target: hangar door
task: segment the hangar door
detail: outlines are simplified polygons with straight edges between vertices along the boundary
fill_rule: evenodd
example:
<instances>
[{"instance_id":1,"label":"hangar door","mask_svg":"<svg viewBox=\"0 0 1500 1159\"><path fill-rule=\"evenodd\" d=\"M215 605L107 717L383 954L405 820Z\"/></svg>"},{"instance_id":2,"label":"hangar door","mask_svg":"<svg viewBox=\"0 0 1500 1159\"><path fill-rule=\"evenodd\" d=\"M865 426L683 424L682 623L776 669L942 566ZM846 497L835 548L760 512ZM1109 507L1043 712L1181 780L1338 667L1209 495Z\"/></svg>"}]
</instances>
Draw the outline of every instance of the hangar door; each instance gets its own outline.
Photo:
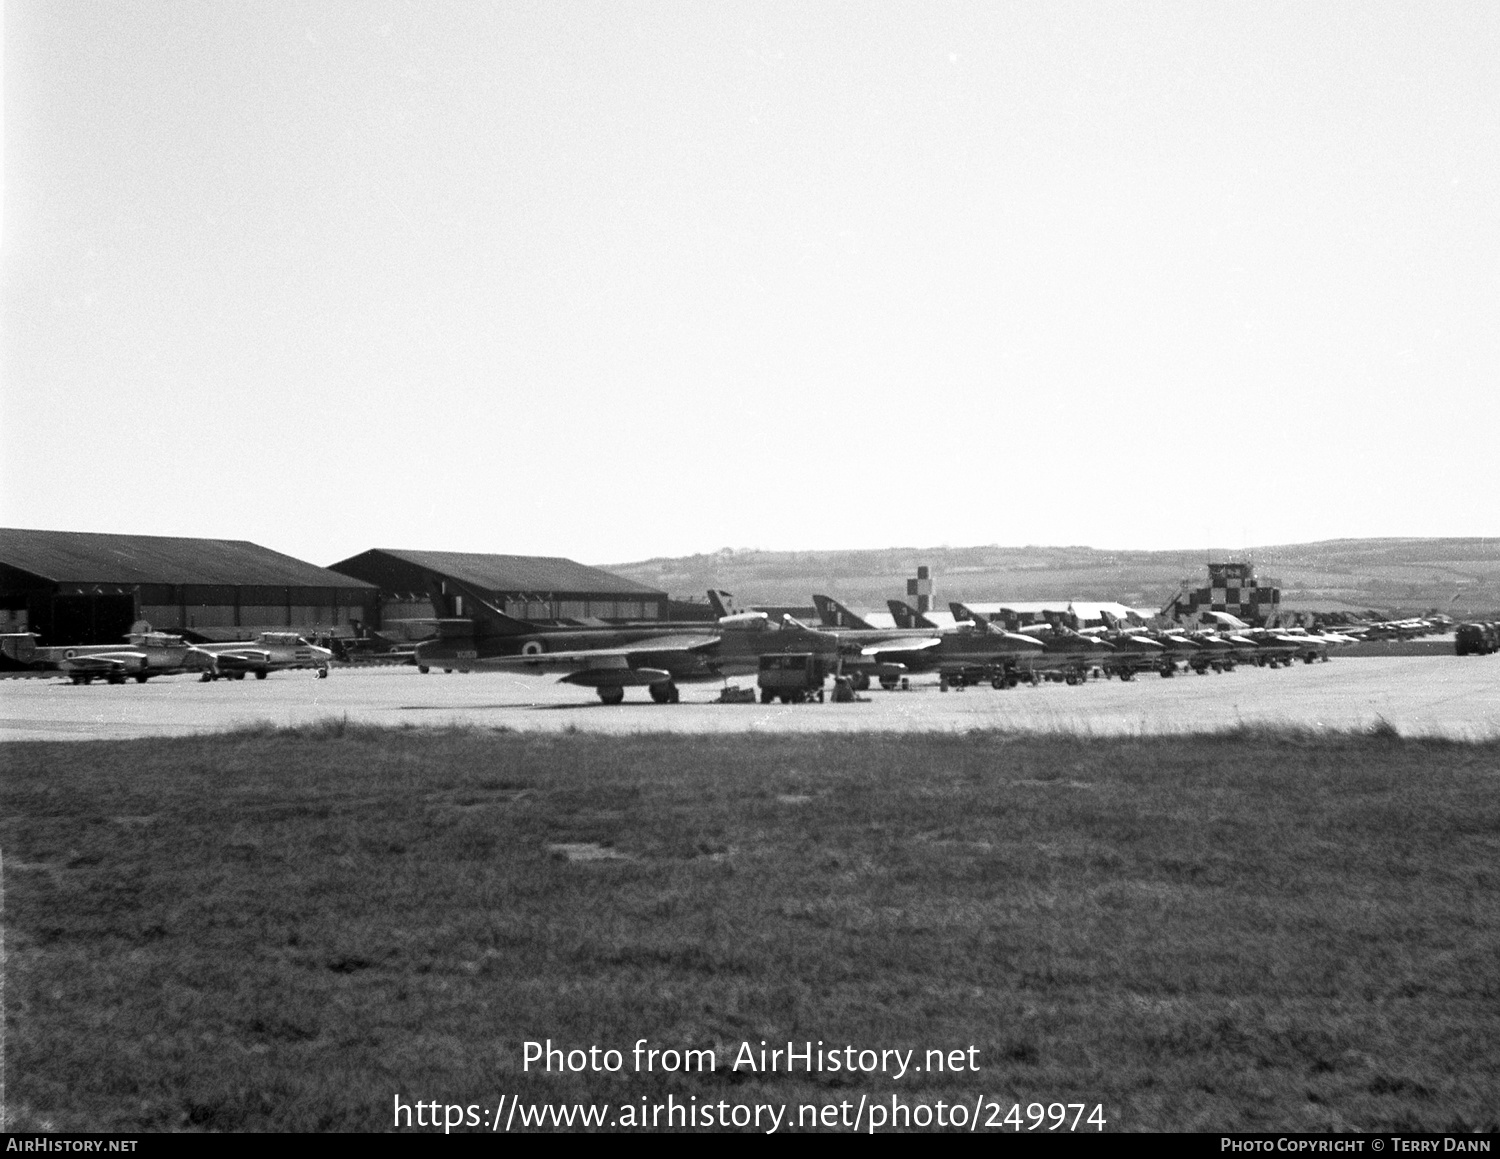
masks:
<instances>
[{"instance_id":1,"label":"hangar door","mask_svg":"<svg viewBox=\"0 0 1500 1159\"><path fill-rule=\"evenodd\" d=\"M135 607L133 595L59 595L52 600L52 621L50 626L42 629L45 644L107 644L122 643L133 622Z\"/></svg>"}]
</instances>

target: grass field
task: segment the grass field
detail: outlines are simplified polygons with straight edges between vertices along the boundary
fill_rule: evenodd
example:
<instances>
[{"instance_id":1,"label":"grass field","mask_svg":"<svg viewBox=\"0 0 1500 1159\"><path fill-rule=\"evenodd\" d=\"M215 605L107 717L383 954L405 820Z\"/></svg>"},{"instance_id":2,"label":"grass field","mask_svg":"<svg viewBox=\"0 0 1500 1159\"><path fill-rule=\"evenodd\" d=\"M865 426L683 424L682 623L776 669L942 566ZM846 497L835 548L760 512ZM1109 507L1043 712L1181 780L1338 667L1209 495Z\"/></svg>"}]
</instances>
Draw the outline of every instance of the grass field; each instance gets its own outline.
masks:
<instances>
[{"instance_id":1,"label":"grass field","mask_svg":"<svg viewBox=\"0 0 1500 1159\"><path fill-rule=\"evenodd\" d=\"M5 895L7 1094L11 1130L386 1130L395 1097L494 1107L501 1096L619 1104L673 1098L794 1104L873 1099L1102 1103L1110 1129L1494 1129L1500 1086L1500 745L1288 732L1125 740L1024 734L636 737L365 729L334 725L164 740L4 746L0 793ZM978 1072L864 1075L730 1071L741 1042L977 1051ZM620 1074L522 1072L524 1041L626 1051ZM643 1037L655 1048L715 1048L714 1074L633 1073L627 1052Z\"/></svg>"}]
</instances>

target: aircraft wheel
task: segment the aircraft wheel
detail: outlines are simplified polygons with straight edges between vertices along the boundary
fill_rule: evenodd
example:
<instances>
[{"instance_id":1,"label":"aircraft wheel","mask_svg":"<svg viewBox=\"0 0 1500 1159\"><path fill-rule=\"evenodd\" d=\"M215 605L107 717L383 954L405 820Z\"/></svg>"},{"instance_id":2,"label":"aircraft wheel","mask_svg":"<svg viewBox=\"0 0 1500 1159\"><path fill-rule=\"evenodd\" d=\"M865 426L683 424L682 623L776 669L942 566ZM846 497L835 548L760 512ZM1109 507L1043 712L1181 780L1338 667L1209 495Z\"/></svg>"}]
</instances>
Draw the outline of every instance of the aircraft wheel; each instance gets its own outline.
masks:
<instances>
[{"instance_id":1,"label":"aircraft wheel","mask_svg":"<svg viewBox=\"0 0 1500 1159\"><path fill-rule=\"evenodd\" d=\"M949 689L949 679L945 676L940 676L939 689L942 692L947 692Z\"/></svg>"},{"instance_id":2,"label":"aircraft wheel","mask_svg":"<svg viewBox=\"0 0 1500 1159\"><path fill-rule=\"evenodd\" d=\"M430 673L430 667L426 665L419 665L418 668L419 673L425 675Z\"/></svg>"},{"instance_id":3,"label":"aircraft wheel","mask_svg":"<svg viewBox=\"0 0 1500 1159\"><path fill-rule=\"evenodd\" d=\"M775 698L775 693L769 688L760 690L760 702L767 705L772 703Z\"/></svg>"},{"instance_id":4,"label":"aircraft wheel","mask_svg":"<svg viewBox=\"0 0 1500 1159\"><path fill-rule=\"evenodd\" d=\"M991 680L992 687L996 690L1002 690L1006 687L1006 683L1003 677L996 677Z\"/></svg>"},{"instance_id":5,"label":"aircraft wheel","mask_svg":"<svg viewBox=\"0 0 1500 1159\"><path fill-rule=\"evenodd\" d=\"M651 698L655 703L662 704L672 703L677 699L674 695L676 688L669 680L656 684L650 685L648 689Z\"/></svg>"},{"instance_id":6,"label":"aircraft wheel","mask_svg":"<svg viewBox=\"0 0 1500 1159\"><path fill-rule=\"evenodd\" d=\"M126 677L122 674L115 674L111 673L107 678L108 683L113 684L124 684Z\"/></svg>"},{"instance_id":7,"label":"aircraft wheel","mask_svg":"<svg viewBox=\"0 0 1500 1159\"><path fill-rule=\"evenodd\" d=\"M818 703L825 703L825 692L821 688L816 691L816 699Z\"/></svg>"},{"instance_id":8,"label":"aircraft wheel","mask_svg":"<svg viewBox=\"0 0 1500 1159\"><path fill-rule=\"evenodd\" d=\"M264 670L258 670L255 674L257 680L263 680L267 678L268 672Z\"/></svg>"},{"instance_id":9,"label":"aircraft wheel","mask_svg":"<svg viewBox=\"0 0 1500 1159\"><path fill-rule=\"evenodd\" d=\"M624 686L600 686L597 690L600 700L607 705L618 705L624 701Z\"/></svg>"},{"instance_id":10,"label":"aircraft wheel","mask_svg":"<svg viewBox=\"0 0 1500 1159\"><path fill-rule=\"evenodd\" d=\"M142 684L146 683L148 679L148 673L137 673L135 677L136 682Z\"/></svg>"},{"instance_id":11,"label":"aircraft wheel","mask_svg":"<svg viewBox=\"0 0 1500 1159\"><path fill-rule=\"evenodd\" d=\"M242 671L235 674L234 678L237 680L242 681L246 678L246 673Z\"/></svg>"},{"instance_id":12,"label":"aircraft wheel","mask_svg":"<svg viewBox=\"0 0 1500 1159\"><path fill-rule=\"evenodd\" d=\"M1304 663L1311 666L1315 661L1315 657L1310 654L1304 657Z\"/></svg>"},{"instance_id":13,"label":"aircraft wheel","mask_svg":"<svg viewBox=\"0 0 1500 1159\"><path fill-rule=\"evenodd\" d=\"M80 675L72 675L70 678L71 683L77 686L83 686L86 682L84 677Z\"/></svg>"},{"instance_id":14,"label":"aircraft wheel","mask_svg":"<svg viewBox=\"0 0 1500 1159\"><path fill-rule=\"evenodd\" d=\"M206 683L210 682L214 679L210 673L205 671L200 675L199 682L202 683Z\"/></svg>"},{"instance_id":15,"label":"aircraft wheel","mask_svg":"<svg viewBox=\"0 0 1500 1159\"><path fill-rule=\"evenodd\" d=\"M325 667L318 669L317 676L318 679L327 679L329 670Z\"/></svg>"},{"instance_id":16,"label":"aircraft wheel","mask_svg":"<svg viewBox=\"0 0 1500 1159\"><path fill-rule=\"evenodd\" d=\"M1133 681L1135 673L1131 672L1120 672L1120 680L1123 682Z\"/></svg>"},{"instance_id":17,"label":"aircraft wheel","mask_svg":"<svg viewBox=\"0 0 1500 1159\"><path fill-rule=\"evenodd\" d=\"M893 677L882 677L880 680L881 687L885 690L890 691L898 689L900 683L899 678Z\"/></svg>"},{"instance_id":18,"label":"aircraft wheel","mask_svg":"<svg viewBox=\"0 0 1500 1159\"><path fill-rule=\"evenodd\" d=\"M454 670L451 668L444 668L443 670L445 674L451 674Z\"/></svg>"}]
</instances>

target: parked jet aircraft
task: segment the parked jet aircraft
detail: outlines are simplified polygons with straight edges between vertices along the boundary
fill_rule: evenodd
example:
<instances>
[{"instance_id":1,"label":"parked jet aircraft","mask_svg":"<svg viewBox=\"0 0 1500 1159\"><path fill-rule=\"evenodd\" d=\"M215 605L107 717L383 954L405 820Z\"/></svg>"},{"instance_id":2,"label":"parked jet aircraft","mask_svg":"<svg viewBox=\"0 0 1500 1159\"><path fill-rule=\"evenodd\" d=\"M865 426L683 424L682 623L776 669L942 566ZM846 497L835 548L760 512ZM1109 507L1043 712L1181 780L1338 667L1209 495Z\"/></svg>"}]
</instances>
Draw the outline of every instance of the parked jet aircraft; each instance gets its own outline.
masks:
<instances>
[{"instance_id":1,"label":"parked jet aircraft","mask_svg":"<svg viewBox=\"0 0 1500 1159\"><path fill-rule=\"evenodd\" d=\"M1248 643L1254 650L1248 659L1255 664L1272 666L1289 665L1296 659L1303 659L1306 664L1328 659L1329 641L1300 632L1281 629L1252 628L1230 613L1205 611L1199 614L1203 625L1215 629L1221 637L1233 643Z\"/></svg>"},{"instance_id":2,"label":"parked jet aircraft","mask_svg":"<svg viewBox=\"0 0 1500 1159\"><path fill-rule=\"evenodd\" d=\"M447 583L459 591L476 614L471 621L440 620L438 638L417 644L416 659L421 671L436 666L466 670L479 667L520 672L565 671L559 682L594 688L604 704L622 703L625 687L645 685L656 703L671 703L679 700L678 683L713 680L756 672L762 653L815 653L835 661L839 652L836 637L803 626L789 617L778 625L761 611L724 614L710 630L675 633L669 626L616 629L544 627L511 617L470 588L450 579Z\"/></svg>"},{"instance_id":3,"label":"parked jet aircraft","mask_svg":"<svg viewBox=\"0 0 1500 1159\"><path fill-rule=\"evenodd\" d=\"M1102 610L1100 614L1105 623L1101 627L1075 628L1080 634L1106 643L1114 649L1114 654L1100 664L1107 676L1116 676L1123 681L1130 681L1140 672L1160 670L1169 646L1146 631L1136 628L1128 628L1110 611Z\"/></svg>"},{"instance_id":4,"label":"parked jet aircraft","mask_svg":"<svg viewBox=\"0 0 1500 1159\"><path fill-rule=\"evenodd\" d=\"M868 688L872 677L879 680L883 688L894 689L907 671L931 671L939 669L945 658L941 633L933 627L886 627L874 625L828 595L816 594L811 598L819 612L823 630L837 636L844 656L843 672L852 677L856 690Z\"/></svg>"},{"instance_id":5,"label":"parked jet aircraft","mask_svg":"<svg viewBox=\"0 0 1500 1159\"><path fill-rule=\"evenodd\" d=\"M62 654L56 660L58 668L69 676L74 684L87 684L97 677L112 683L123 683L128 677L144 684L150 677L196 672L206 675L214 668L214 658L199 647L188 643L181 636L165 633L146 631L130 635L131 644L123 646L52 648L39 651Z\"/></svg>"},{"instance_id":6,"label":"parked jet aircraft","mask_svg":"<svg viewBox=\"0 0 1500 1159\"><path fill-rule=\"evenodd\" d=\"M203 673L202 680L206 682L220 678L243 679L251 672L259 679L265 679L269 672L298 669L315 669L319 678L326 678L333 655L331 649L316 646L294 631L263 631L254 640L217 644L202 644L195 647L212 656L214 663L212 669Z\"/></svg>"},{"instance_id":7,"label":"parked jet aircraft","mask_svg":"<svg viewBox=\"0 0 1500 1159\"><path fill-rule=\"evenodd\" d=\"M27 667L57 670L67 675L74 684L88 684L98 679L117 684L132 678L143 684L151 677L210 670L213 665L213 658L178 635L152 631L144 621L139 621L127 636L129 643L110 645L76 645L35 647L35 636L28 633L14 638L16 646L6 648L6 652Z\"/></svg>"},{"instance_id":8,"label":"parked jet aircraft","mask_svg":"<svg viewBox=\"0 0 1500 1159\"><path fill-rule=\"evenodd\" d=\"M878 629L868 634L872 642L861 649L862 655L884 662L900 663L917 671L936 671L942 688L988 681L996 687L1012 686L1017 682L1019 666L1031 664L1031 658L1046 648L1033 638L998 629L979 629L973 623L958 623L946 628L937 627L931 619L897 600L887 602L899 630ZM894 685L883 679L881 684L890 687Z\"/></svg>"},{"instance_id":9,"label":"parked jet aircraft","mask_svg":"<svg viewBox=\"0 0 1500 1159\"><path fill-rule=\"evenodd\" d=\"M1028 627L1017 633L1008 632L1000 624L974 612L965 605L957 602L949 604L955 618L969 621L980 631L991 634L1018 635L1042 644L1045 650L1026 659L1016 676L1029 676L1034 682L1041 677L1060 679L1071 685L1083 683L1087 678L1089 670L1113 661L1119 650L1108 642L1074 631L1058 621Z\"/></svg>"}]
</instances>

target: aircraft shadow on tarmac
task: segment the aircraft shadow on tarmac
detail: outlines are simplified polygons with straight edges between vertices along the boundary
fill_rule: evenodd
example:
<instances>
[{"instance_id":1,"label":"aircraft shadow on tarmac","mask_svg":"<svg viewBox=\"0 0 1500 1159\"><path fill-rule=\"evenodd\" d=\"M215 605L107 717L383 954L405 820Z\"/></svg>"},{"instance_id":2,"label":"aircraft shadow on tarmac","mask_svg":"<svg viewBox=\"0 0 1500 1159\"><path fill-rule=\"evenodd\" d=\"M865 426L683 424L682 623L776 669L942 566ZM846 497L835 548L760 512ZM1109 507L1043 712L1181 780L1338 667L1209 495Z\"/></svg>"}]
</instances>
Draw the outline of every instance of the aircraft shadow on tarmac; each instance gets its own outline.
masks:
<instances>
[{"instance_id":1,"label":"aircraft shadow on tarmac","mask_svg":"<svg viewBox=\"0 0 1500 1159\"><path fill-rule=\"evenodd\" d=\"M585 703L544 704L533 702L509 702L492 704L416 705L399 706L399 711L469 712L475 711L527 709L541 711L559 710L564 711L587 710L591 711L616 707L597 703Z\"/></svg>"}]
</instances>

